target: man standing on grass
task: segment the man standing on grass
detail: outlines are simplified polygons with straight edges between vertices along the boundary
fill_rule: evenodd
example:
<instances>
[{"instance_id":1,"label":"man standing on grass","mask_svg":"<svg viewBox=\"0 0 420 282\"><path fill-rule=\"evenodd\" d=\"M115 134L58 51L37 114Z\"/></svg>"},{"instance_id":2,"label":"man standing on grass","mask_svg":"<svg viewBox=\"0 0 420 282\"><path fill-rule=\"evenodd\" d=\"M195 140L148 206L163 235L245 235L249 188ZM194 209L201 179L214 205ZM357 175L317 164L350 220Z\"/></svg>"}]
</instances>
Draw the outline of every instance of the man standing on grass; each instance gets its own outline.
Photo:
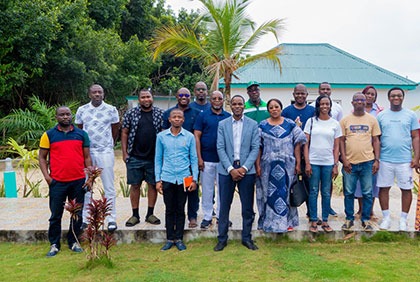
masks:
<instances>
[{"instance_id":1,"label":"man standing on grass","mask_svg":"<svg viewBox=\"0 0 420 282\"><path fill-rule=\"evenodd\" d=\"M377 120L372 116L365 112L366 98L363 93L359 92L353 95L352 103L354 111L339 122L342 128L343 135L340 140L340 149L343 166L344 200L346 220L342 227L343 231L351 231L354 225L354 200L357 181L360 181L363 199L362 224L364 231L373 231L373 228L369 220L372 206L372 175L377 173L379 167L380 145L379 136L381 133Z\"/></svg>"},{"instance_id":2,"label":"man standing on grass","mask_svg":"<svg viewBox=\"0 0 420 282\"><path fill-rule=\"evenodd\" d=\"M190 102L191 96L190 92L187 88L183 87L178 90L176 94L176 98L178 102L175 106L165 111L163 115L163 124L162 128L167 129L171 126L169 120L169 115L173 109L179 109L183 111L184 115L184 119L182 127L186 130L193 134L195 121L200 112L201 111L190 107ZM198 189L195 189L187 193L188 202L187 207L188 212L187 212L189 223L188 228L195 228L198 226L197 221L197 215L199 207L199 198Z\"/></svg>"},{"instance_id":3,"label":"man standing on grass","mask_svg":"<svg viewBox=\"0 0 420 282\"><path fill-rule=\"evenodd\" d=\"M56 119L58 123L54 128L50 129L43 134L40 141L39 160L39 166L44 177L49 186L49 205L51 213L49 221L48 237L51 247L46 257L53 257L59 252L61 245L61 222L66 199L71 200L75 199L77 203L83 205L84 199L84 192L82 187L85 182L85 177L84 168L92 165L89 148L90 144L89 138L86 132L76 127L72 123L72 115L70 109L65 106L57 107L56 114ZM77 213L77 219L71 218L69 230L74 230L74 233L69 231L67 237L69 248L74 252L80 253L83 251L78 242L77 237L81 234L82 214L81 208ZM86 183L88 191L91 187L92 183Z\"/></svg>"},{"instance_id":4,"label":"man standing on grass","mask_svg":"<svg viewBox=\"0 0 420 282\"><path fill-rule=\"evenodd\" d=\"M194 135L181 127L184 121L184 112L179 109L174 109L170 111L169 120L171 127L158 134L156 142L155 169L156 174L155 178L157 191L163 195L165 206L165 223L167 238L167 243L160 249L164 251L168 250L175 245L179 251L183 251L187 249L183 241L183 237L185 221L185 205L188 194L197 189L198 169L197 153ZM183 180L187 177L192 177L192 182L185 185Z\"/></svg>"},{"instance_id":5,"label":"man standing on grass","mask_svg":"<svg viewBox=\"0 0 420 282\"><path fill-rule=\"evenodd\" d=\"M255 214L253 209L255 186L256 170L254 165L259 153L260 140L258 132L258 126L255 121L243 115L245 102L242 96L234 95L231 100L232 118L225 119L219 123L217 138L217 150L220 161L218 166L219 180L220 208L218 232L218 242L213 251L221 251L226 247L228 238L229 218L230 210L236 186L238 187L242 211L242 244L250 250L257 250L258 248L252 240L251 232Z\"/></svg>"},{"instance_id":6,"label":"man standing on grass","mask_svg":"<svg viewBox=\"0 0 420 282\"><path fill-rule=\"evenodd\" d=\"M163 110L153 106L153 97L150 91L146 89L142 89L138 94L139 106L129 110L124 114L121 136L121 145L123 161L126 163L127 173L127 182L130 186L130 199L132 210L132 215L125 224L128 228L134 226L140 222L139 210L140 196L140 186L144 180L148 185L148 207L145 221L151 224L158 225L162 222L154 214L154 209L157 199L157 193L155 185L154 161L156 136L162 129L162 122Z\"/></svg>"},{"instance_id":7,"label":"man standing on grass","mask_svg":"<svg viewBox=\"0 0 420 282\"><path fill-rule=\"evenodd\" d=\"M91 99L90 103L84 105L78 108L76 115L75 124L80 128L86 131L90 138L90 152L93 165L102 169L101 176L102 183L106 198L111 205L111 209L110 214L107 218L108 224L108 231L112 232L117 229L116 218L116 194L114 184L114 143L118 137L119 129L119 114L115 107L104 102L104 92L102 86L95 84L88 89L89 98ZM87 228L88 206L92 197L92 193L88 191L85 195L83 214L83 220L82 229Z\"/></svg>"},{"instance_id":8,"label":"man standing on grass","mask_svg":"<svg viewBox=\"0 0 420 282\"><path fill-rule=\"evenodd\" d=\"M217 206L215 214L217 219L219 216L220 203L219 198L219 193L217 192L215 197L215 183L219 191L217 168L219 161L216 144L217 138L217 131L219 122L231 116L229 113L223 110L223 94L219 91L214 91L210 97L211 108L200 113L197 118L194 127L194 132L197 148L198 162L199 170L201 171L202 201L203 219L200 226L203 229L207 229L212 225L213 203L216 197Z\"/></svg>"},{"instance_id":9,"label":"man standing on grass","mask_svg":"<svg viewBox=\"0 0 420 282\"><path fill-rule=\"evenodd\" d=\"M380 188L379 193L379 199L383 215L383 219L379 229L386 230L390 229L391 221L389 207L389 191L394 182L395 177L401 192L402 207L399 225L399 231L407 231L407 219L412 200L413 176L413 169L418 170L419 164L419 138L418 131L419 125L416 115L413 111L403 108L404 92L402 88L396 87L388 90L388 99L390 102L390 108L378 114L377 118L382 132L381 139L381 153L380 157L381 165L378 173L377 184ZM411 154L413 149L414 155Z\"/></svg>"}]
</instances>

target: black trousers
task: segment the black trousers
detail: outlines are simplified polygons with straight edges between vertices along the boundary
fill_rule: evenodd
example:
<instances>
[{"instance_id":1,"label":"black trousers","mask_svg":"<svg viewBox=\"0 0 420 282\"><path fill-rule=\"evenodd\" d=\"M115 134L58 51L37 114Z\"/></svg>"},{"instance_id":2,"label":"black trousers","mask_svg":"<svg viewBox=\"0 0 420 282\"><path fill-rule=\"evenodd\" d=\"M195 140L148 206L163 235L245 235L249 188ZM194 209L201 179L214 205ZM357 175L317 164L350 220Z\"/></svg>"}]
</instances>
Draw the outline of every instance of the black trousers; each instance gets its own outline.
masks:
<instances>
[{"instance_id":1,"label":"black trousers","mask_svg":"<svg viewBox=\"0 0 420 282\"><path fill-rule=\"evenodd\" d=\"M163 181L163 197L166 209L165 212L165 224L167 236L167 240L182 240L183 236L185 221L185 207L187 196L187 192L184 192L183 184L179 185Z\"/></svg>"}]
</instances>

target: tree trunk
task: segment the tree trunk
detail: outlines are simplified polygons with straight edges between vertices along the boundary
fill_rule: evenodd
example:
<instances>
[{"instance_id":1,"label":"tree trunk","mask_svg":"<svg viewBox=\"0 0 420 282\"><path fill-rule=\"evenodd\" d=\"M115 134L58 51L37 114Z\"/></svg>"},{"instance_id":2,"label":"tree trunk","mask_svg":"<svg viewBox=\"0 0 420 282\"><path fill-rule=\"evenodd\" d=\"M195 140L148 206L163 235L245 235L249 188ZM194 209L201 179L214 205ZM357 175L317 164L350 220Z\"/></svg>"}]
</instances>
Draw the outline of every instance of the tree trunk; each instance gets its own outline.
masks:
<instances>
[{"instance_id":1,"label":"tree trunk","mask_svg":"<svg viewBox=\"0 0 420 282\"><path fill-rule=\"evenodd\" d=\"M231 89L232 73L228 71L225 71L224 75L225 89L224 93L225 97L225 104L224 109L229 112L231 112L230 102L231 98Z\"/></svg>"}]
</instances>

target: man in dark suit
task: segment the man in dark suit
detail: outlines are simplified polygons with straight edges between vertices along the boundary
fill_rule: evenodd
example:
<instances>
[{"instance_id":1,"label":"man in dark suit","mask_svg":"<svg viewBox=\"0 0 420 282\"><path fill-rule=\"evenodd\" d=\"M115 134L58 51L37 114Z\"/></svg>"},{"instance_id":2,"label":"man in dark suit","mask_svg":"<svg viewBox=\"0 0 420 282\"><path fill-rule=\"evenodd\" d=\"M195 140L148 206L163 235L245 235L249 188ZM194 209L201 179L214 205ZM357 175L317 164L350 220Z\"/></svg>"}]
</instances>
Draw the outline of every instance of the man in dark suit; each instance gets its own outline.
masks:
<instances>
[{"instance_id":1,"label":"man in dark suit","mask_svg":"<svg viewBox=\"0 0 420 282\"><path fill-rule=\"evenodd\" d=\"M252 225L254 220L254 212L253 208L254 194L254 188L256 173L254 164L259 152L259 139L257 122L243 115L245 101L242 96L236 95L231 99L232 118L227 118L219 123L217 138L217 151L219 156L220 162L218 166L220 192L220 208L218 232L218 242L213 251L222 251L227 244L229 223L229 213L234 194L235 187L238 186L241 203L243 224L242 231L242 244L250 250L258 250L257 246L253 242L251 236Z\"/></svg>"}]
</instances>

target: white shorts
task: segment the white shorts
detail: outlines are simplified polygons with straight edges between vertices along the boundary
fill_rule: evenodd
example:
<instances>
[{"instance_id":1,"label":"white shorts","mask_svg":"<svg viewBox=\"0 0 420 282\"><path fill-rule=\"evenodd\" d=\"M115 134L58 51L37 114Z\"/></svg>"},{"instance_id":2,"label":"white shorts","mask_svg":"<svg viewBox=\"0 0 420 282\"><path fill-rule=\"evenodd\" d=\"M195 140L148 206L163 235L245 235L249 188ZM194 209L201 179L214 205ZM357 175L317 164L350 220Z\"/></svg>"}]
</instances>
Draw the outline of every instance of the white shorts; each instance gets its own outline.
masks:
<instances>
[{"instance_id":1,"label":"white shorts","mask_svg":"<svg viewBox=\"0 0 420 282\"><path fill-rule=\"evenodd\" d=\"M385 188L390 187L394 185L394 181L395 177L399 188L404 190L408 190L412 189L414 185L413 182L413 170L410 166L411 163L392 163L381 161L380 164L377 179L377 186L381 188Z\"/></svg>"}]
</instances>

